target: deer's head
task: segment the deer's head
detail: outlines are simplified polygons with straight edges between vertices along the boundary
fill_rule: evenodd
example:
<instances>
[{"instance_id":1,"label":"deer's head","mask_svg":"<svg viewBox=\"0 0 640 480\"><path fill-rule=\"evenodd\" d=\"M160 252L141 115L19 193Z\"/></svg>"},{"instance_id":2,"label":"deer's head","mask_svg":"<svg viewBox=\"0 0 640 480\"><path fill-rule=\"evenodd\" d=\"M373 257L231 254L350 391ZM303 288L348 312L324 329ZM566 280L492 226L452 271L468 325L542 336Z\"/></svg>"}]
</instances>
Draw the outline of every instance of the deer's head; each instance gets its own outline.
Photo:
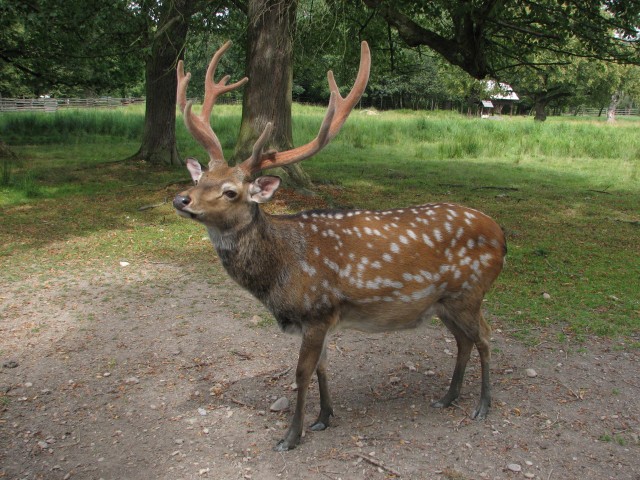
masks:
<instances>
[{"instance_id":1,"label":"deer's head","mask_svg":"<svg viewBox=\"0 0 640 480\"><path fill-rule=\"evenodd\" d=\"M269 201L280 185L280 178L275 176L256 176L262 170L296 163L312 156L326 146L339 131L366 88L371 62L369 48L366 42L362 42L360 66L356 81L350 93L343 99L331 71L327 72L331 93L329 105L317 137L305 145L282 152L264 152L263 148L271 135L272 124L268 122L253 147L251 156L236 166L229 166L225 160L220 143L210 124L210 115L218 96L241 86L248 81L246 77L235 83L228 85L229 75L225 76L217 83L214 79L214 73L221 56L232 43L227 41L214 55L207 70L205 81L205 97L200 115L192 112L192 102L187 101L186 94L190 73L185 74L182 60L177 64L178 88L177 103L183 114L186 127L194 138L205 148L209 155L208 168L204 169L197 160L190 158L185 161L195 185L176 196L173 204L179 214L221 230L250 221L253 205Z\"/></svg>"}]
</instances>

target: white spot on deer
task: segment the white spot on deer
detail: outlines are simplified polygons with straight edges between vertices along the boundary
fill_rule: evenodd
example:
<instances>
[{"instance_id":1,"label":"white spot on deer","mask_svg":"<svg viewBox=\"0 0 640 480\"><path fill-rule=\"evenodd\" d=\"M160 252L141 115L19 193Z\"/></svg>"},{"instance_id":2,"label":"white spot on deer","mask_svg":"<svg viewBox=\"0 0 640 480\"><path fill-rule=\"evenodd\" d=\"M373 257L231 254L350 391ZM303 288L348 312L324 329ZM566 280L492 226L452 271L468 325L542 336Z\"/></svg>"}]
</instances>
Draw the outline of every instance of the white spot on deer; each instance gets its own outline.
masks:
<instances>
[{"instance_id":1,"label":"white spot on deer","mask_svg":"<svg viewBox=\"0 0 640 480\"><path fill-rule=\"evenodd\" d=\"M468 265L470 264L472 260L470 256L466 256L465 258L460 261L460 266Z\"/></svg>"},{"instance_id":2,"label":"white spot on deer","mask_svg":"<svg viewBox=\"0 0 640 480\"><path fill-rule=\"evenodd\" d=\"M352 269L352 265L351 264L347 264L347 265L344 269L340 270L339 275L342 278L348 277L350 274Z\"/></svg>"},{"instance_id":3,"label":"white spot on deer","mask_svg":"<svg viewBox=\"0 0 640 480\"><path fill-rule=\"evenodd\" d=\"M480 261L482 265L486 267L490 265L490 264L489 260L494 257L489 253L485 253L480 256Z\"/></svg>"},{"instance_id":4,"label":"white spot on deer","mask_svg":"<svg viewBox=\"0 0 640 480\"><path fill-rule=\"evenodd\" d=\"M395 253L399 253L400 249L398 245L396 243L392 243L391 242L390 247L391 252Z\"/></svg>"},{"instance_id":5,"label":"white spot on deer","mask_svg":"<svg viewBox=\"0 0 640 480\"><path fill-rule=\"evenodd\" d=\"M352 217L354 214L354 212L347 212L346 216L348 217Z\"/></svg>"},{"instance_id":6,"label":"white spot on deer","mask_svg":"<svg viewBox=\"0 0 640 480\"><path fill-rule=\"evenodd\" d=\"M469 239L467 242L467 246L469 249L473 249L475 245L475 243L473 239Z\"/></svg>"},{"instance_id":7,"label":"white spot on deer","mask_svg":"<svg viewBox=\"0 0 640 480\"><path fill-rule=\"evenodd\" d=\"M405 245L409 243L408 239L403 235L400 235L399 237L399 241Z\"/></svg>"},{"instance_id":8,"label":"white spot on deer","mask_svg":"<svg viewBox=\"0 0 640 480\"><path fill-rule=\"evenodd\" d=\"M492 246L497 249L500 245L500 244L496 239L492 239L490 242L491 246Z\"/></svg>"},{"instance_id":9,"label":"white spot on deer","mask_svg":"<svg viewBox=\"0 0 640 480\"><path fill-rule=\"evenodd\" d=\"M414 231L409 229L408 231L407 229L407 235L414 240L417 240L417 236Z\"/></svg>"},{"instance_id":10,"label":"white spot on deer","mask_svg":"<svg viewBox=\"0 0 640 480\"><path fill-rule=\"evenodd\" d=\"M368 235L372 235L372 231L371 228L367 227L364 227L364 232Z\"/></svg>"},{"instance_id":11,"label":"white spot on deer","mask_svg":"<svg viewBox=\"0 0 640 480\"><path fill-rule=\"evenodd\" d=\"M390 230L390 226L387 224L386 223L383 227L383 228L385 231L389 231Z\"/></svg>"},{"instance_id":12,"label":"white spot on deer","mask_svg":"<svg viewBox=\"0 0 640 480\"><path fill-rule=\"evenodd\" d=\"M447 209L448 214L455 218L456 217L458 217L458 213L454 210L450 209Z\"/></svg>"},{"instance_id":13,"label":"white spot on deer","mask_svg":"<svg viewBox=\"0 0 640 480\"><path fill-rule=\"evenodd\" d=\"M480 262L477 259L473 261L471 265L471 268L474 272L479 273Z\"/></svg>"},{"instance_id":14,"label":"white spot on deer","mask_svg":"<svg viewBox=\"0 0 640 480\"><path fill-rule=\"evenodd\" d=\"M376 221L380 221L380 217L377 215L375 215L374 218Z\"/></svg>"},{"instance_id":15,"label":"white spot on deer","mask_svg":"<svg viewBox=\"0 0 640 480\"><path fill-rule=\"evenodd\" d=\"M475 219L476 217L477 216L468 211L465 211L464 214L464 216L470 219Z\"/></svg>"},{"instance_id":16,"label":"white spot on deer","mask_svg":"<svg viewBox=\"0 0 640 480\"><path fill-rule=\"evenodd\" d=\"M426 244L430 247L434 247L434 244L427 234L423 234L422 237L423 240L425 244Z\"/></svg>"},{"instance_id":17,"label":"white spot on deer","mask_svg":"<svg viewBox=\"0 0 640 480\"><path fill-rule=\"evenodd\" d=\"M353 252L348 254L349 258L349 259L354 260L355 260L355 255Z\"/></svg>"},{"instance_id":18,"label":"white spot on deer","mask_svg":"<svg viewBox=\"0 0 640 480\"><path fill-rule=\"evenodd\" d=\"M439 270L441 274L443 274L449 271L450 271L451 267L452 266L444 264L442 265L441 265Z\"/></svg>"},{"instance_id":19,"label":"white spot on deer","mask_svg":"<svg viewBox=\"0 0 640 480\"><path fill-rule=\"evenodd\" d=\"M303 271L312 277L316 275L316 269L305 261L301 261L301 267Z\"/></svg>"},{"instance_id":20,"label":"white spot on deer","mask_svg":"<svg viewBox=\"0 0 640 480\"><path fill-rule=\"evenodd\" d=\"M457 255L460 257L464 257L465 256L467 252L467 248L463 246L460 250L459 250Z\"/></svg>"},{"instance_id":21,"label":"white spot on deer","mask_svg":"<svg viewBox=\"0 0 640 480\"><path fill-rule=\"evenodd\" d=\"M462 285L462 289L468 290L471 289L471 286L468 281L464 281Z\"/></svg>"},{"instance_id":22,"label":"white spot on deer","mask_svg":"<svg viewBox=\"0 0 640 480\"><path fill-rule=\"evenodd\" d=\"M377 229L373 229L373 234L377 236L382 236L381 232Z\"/></svg>"},{"instance_id":23,"label":"white spot on deer","mask_svg":"<svg viewBox=\"0 0 640 480\"><path fill-rule=\"evenodd\" d=\"M308 215L309 214L303 214L300 216L304 219L308 219L309 218Z\"/></svg>"},{"instance_id":24,"label":"white spot on deer","mask_svg":"<svg viewBox=\"0 0 640 480\"><path fill-rule=\"evenodd\" d=\"M339 220L343 219L344 215L341 213L336 213L334 216L335 219Z\"/></svg>"},{"instance_id":25,"label":"white spot on deer","mask_svg":"<svg viewBox=\"0 0 640 480\"><path fill-rule=\"evenodd\" d=\"M368 280L366 283L366 288L373 290L379 289L380 287L380 285L378 281L374 280Z\"/></svg>"},{"instance_id":26,"label":"white spot on deer","mask_svg":"<svg viewBox=\"0 0 640 480\"><path fill-rule=\"evenodd\" d=\"M448 233L452 233L452 227L450 222L445 222L444 225L445 229Z\"/></svg>"},{"instance_id":27,"label":"white spot on deer","mask_svg":"<svg viewBox=\"0 0 640 480\"><path fill-rule=\"evenodd\" d=\"M415 228L416 228L417 225L413 222L410 222L409 225L410 227Z\"/></svg>"},{"instance_id":28,"label":"white spot on deer","mask_svg":"<svg viewBox=\"0 0 640 480\"><path fill-rule=\"evenodd\" d=\"M380 261L375 261L371 263L371 267L375 269L381 269L382 267L382 263L381 265Z\"/></svg>"},{"instance_id":29,"label":"white spot on deer","mask_svg":"<svg viewBox=\"0 0 640 480\"><path fill-rule=\"evenodd\" d=\"M374 247L372 243L368 242L367 242L366 246L370 249L373 249Z\"/></svg>"},{"instance_id":30,"label":"white spot on deer","mask_svg":"<svg viewBox=\"0 0 640 480\"><path fill-rule=\"evenodd\" d=\"M383 260L390 263L391 261L392 263L392 258L390 254L386 253L385 252L382 256Z\"/></svg>"},{"instance_id":31,"label":"white spot on deer","mask_svg":"<svg viewBox=\"0 0 640 480\"><path fill-rule=\"evenodd\" d=\"M396 228L398 228L398 225L395 223L391 223L391 225L390 223L391 227ZM394 217L395 220L399 220L399 218L398 217Z\"/></svg>"},{"instance_id":32,"label":"white spot on deer","mask_svg":"<svg viewBox=\"0 0 640 480\"><path fill-rule=\"evenodd\" d=\"M316 224L311 224L311 228L313 232L317 233L318 232L318 228Z\"/></svg>"},{"instance_id":33,"label":"white spot on deer","mask_svg":"<svg viewBox=\"0 0 640 480\"><path fill-rule=\"evenodd\" d=\"M460 239L463 235L464 233L464 229L461 227L460 226L457 230L456 235L456 239Z\"/></svg>"},{"instance_id":34,"label":"white spot on deer","mask_svg":"<svg viewBox=\"0 0 640 480\"><path fill-rule=\"evenodd\" d=\"M360 231L358 227L353 227L353 230L359 238L362 238L362 233L361 235Z\"/></svg>"},{"instance_id":35,"label":"white spot on deer","mask_svg":"<svg viewBox=\"0 0 640 480\"><path fill-rule=\"evenodd\" d=\"M435 238L438 242L441 242L443 238L442 234L440 230L436 228L436 229L433 230L433 234Z\"/></svg>"},{"instance_id":36,"label":"white spot on deer","mask_svg":"<svg viewBox=\"0 0 640 480\"><path fill-rule=\"evenodd\" d=\"M370 221L372 219L368 216L366 216L365 219L366 221Z\"/></svg>"},{"instance_id":37,"label":"white spot on deer","mask_svg":"<svg viewBox=\"0 0 640 480\"><path fill-rule=\"evenodd\" d=\"M336 272L336 273L340 271L340 269L337 263L334 262L327 258L324 258L323 260L324 264L332 270Z\"/></svg>"},{"instance_id":38,"label":"white spot on deer","mask_svg":"<svg viewBox=\"0 0 640 480\"><path fill-rule=\"evenodd\" d=\"M454 279L459 279L461 276L461 272L458 268L454 269Z\"/></svg>"},{"instance_id":39,"label":"white spot on deer","mask_svg":"<svg viewBox=\"0 0 640 480\"><path fill-rule=\"evenodd\" d=\"M411 298L414 300L419 300L425 298L426 298L434 293L435 289L434 285L430 285L426 288L421 290L415 291L411 294Z\"/></svg>"},{"instance_id":40,"label":"white spot on deer","mask_svg":"<svg viewBox=\"0 0 640 480\"><path fill-rule=\"evenodd\" d=\"M318 247L316 247L318 246L314 247L314 252L316 256L319 256L320 255L320 251Z\"/></svg>"},{"instance_id":41,"label":"white spot on deer","mask_svg":"<svg viewBox=\"0 0 640 480\"><path fill-rule=\"evenodd\" d=\"M444 253L448 261L451 262L453 261L453 255L451 252L450 248L446 248Z\"/></svg>"},{"instance_id":42,"label":"white spot on deer","mask_svg":"<svg viewBox=\"0 0 640 480\"><path fill-rule=\"evenodd\" d=\"M404 286L402 282L397 281L389 279L382 279L378 277L377 278L382 284L383 285L387 287L391 287L393 288L400 289Z\"/></svg>"},{"instance_id":43,"label":"white spot on deer","mask_svg":"<svg viewBox=\"0 0 640 480\"><path fill-rule=\"evenodd\" d=\"M482 246L485 245L486 241L486 239L483 235L479 235L477 240L477 244L478 246Z\"/></svg>"},{"instance_id":44,"label":"white spot on deer","mask_svg":"<svg viewBox=\"0 0 640 480\"><path fill-rule=\"evenodd\" d=\"M471 226L473 225L472 221L468 218L467 218L464 220L467 225Z\"/></svg>"},{"instance_id":45,"label":"white spot on deer","mask_svg":"<svg viewBox=\"0 0 640 480\"><path fill-rule=\"evenodd\" d=\"M299 226L302 228L306 227L305 226L305 223L304 223L300 221L299 223L298 221Z\"/></svg>"},{"instance_id":46,"label":"white spot on deer","mask_svg":"<svg viewBox=\"0 0 640 480\"><path fill-rule=\"evenodd\" d=\"M421 276L428 281L432 281L434 277L433 276L430 272L423 270L421 270L420 273Z\"/></svg>"}]
</instances>

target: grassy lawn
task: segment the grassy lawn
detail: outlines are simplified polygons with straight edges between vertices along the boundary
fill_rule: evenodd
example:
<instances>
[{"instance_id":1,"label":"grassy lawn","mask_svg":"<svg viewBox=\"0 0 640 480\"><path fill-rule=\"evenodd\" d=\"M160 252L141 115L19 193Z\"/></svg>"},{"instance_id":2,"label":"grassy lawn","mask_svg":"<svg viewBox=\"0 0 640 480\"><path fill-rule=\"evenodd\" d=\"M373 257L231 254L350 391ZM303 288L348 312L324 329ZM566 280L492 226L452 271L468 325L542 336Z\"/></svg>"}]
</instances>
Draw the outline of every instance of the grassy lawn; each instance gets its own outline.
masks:
<instances>
[{"instance_id":1,"label":"grassy lawn","mask_svg":"<svg viewBox=\"0 0 640 480\"><path fill-rule=\"evenodd\" d=\"M527 118L484 120L445 113L408 112L354 113L339 136L323 152L304 164L327 203L339 207L385 208L438 201L459 202L487 212L506 230L509 246L508 265L485 303L490 315L526 339L538 340L540 330L581 339L593 334L616 337L637 348L640 331L640 147L640 119L621 119L613 126L598 119L552 118L540 125ZM200 226L177 218L169 204L173 195L189 182L184 169L154 169L143 163L113 163L136 152L142 127L142 111L138 108L104 112L64 112L57 114L0 115L0 136L18 155L18 159L3 160L0 172L0 266L5 280L12 281L34 274L45 279L61 269L96 268L122 261L162 261L201 265L204 270L215 264L214 253ZM216 107L214 126L227 153L232 150L240 118L240 107ZM324 109L296 106L294 113L294 137L299 144L316 135ZM183 154L204 158L204 152L188 136L179 120L178 142ZM301 205L287 204L278 209L294 211Z\"/></svg>"}]
</instances>

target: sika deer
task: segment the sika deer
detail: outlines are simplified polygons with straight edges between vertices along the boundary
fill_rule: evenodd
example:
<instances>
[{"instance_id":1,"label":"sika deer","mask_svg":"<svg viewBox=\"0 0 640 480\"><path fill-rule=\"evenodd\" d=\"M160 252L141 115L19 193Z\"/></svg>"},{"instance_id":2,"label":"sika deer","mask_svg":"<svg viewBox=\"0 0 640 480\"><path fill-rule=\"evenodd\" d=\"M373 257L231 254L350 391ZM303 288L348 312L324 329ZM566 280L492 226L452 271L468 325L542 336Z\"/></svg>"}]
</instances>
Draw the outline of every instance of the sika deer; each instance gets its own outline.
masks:
<instances>
[{"instance_id":1,"label":"sika deer","mask_svg":"<svg viewBox=\"0 0 640 480\"><path fill-rule=\"evenodd\" d=\"M327 334L340 327L378 332L412 328L434 315L438 316L455 337L459 350L449 390L433 407L447 407L459 396L465 369L474 344L479 351L482 375L480 400L472 416L484 419L490 406L489 343L490 328L482 317L481 308L483 297L501 271L506 250L503 231L491 218L471 208L445 203L377 211L361 210L320 210L282 216L270 216L257 205L270 200L280 185L280 178L273 176L253 176L264 169L299 162L317 153L337 134L366 87L370 66L370 55L367 43L362 42L360 68L353 88L346 98L341 97L331 71L327 74L331 93L328 109L317 137L307 144L288 151L263 153L262 149L270 134L271 124L267 123L249 158L233 168L225 162L220 144L209 124L209 115L218 95L241 85L248 79L227 86L228 76L216 83L213 78L219 58L229 46L229 41L217 51L207 70L205 99L201 115L195 115L185 97L190 74L184 74L182 61L178 66L178 103L189 131L208 151L210 159L206 172L195 159L186 159L195 186L174 197L173 204L179 214L204 224L224 267L232 278L256 297L272 312L283 330L302 333L302 341L296 373L297 399L293 420L284 438L275 447L281 451L294 448L301 439L306 395L313 372L317 374L320 397L320 413L311 430L323 430L328 426L333 410L327 382L326 359Z\"/></svg>"}]
</instances>

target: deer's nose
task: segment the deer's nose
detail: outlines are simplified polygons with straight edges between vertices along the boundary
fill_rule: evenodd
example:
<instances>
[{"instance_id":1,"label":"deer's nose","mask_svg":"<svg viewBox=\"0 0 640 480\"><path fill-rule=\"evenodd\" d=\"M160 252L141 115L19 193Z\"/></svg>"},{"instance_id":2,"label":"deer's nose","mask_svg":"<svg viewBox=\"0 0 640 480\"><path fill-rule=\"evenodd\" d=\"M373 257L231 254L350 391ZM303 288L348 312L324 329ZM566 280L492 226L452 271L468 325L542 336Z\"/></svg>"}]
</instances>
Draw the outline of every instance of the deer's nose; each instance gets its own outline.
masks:
<instances>
[{"instance_id":1,"label":"deer's nose","mask_svg":"<svg viewBox=\"0 0 640 480\"><path fill-rule=\"evenodd\" d=\"M173 205L175 209L181 210L185 207L191 202L191 198L189 196L177 195L176 196L173 201Z\"/></svg>"}]
</instances>

